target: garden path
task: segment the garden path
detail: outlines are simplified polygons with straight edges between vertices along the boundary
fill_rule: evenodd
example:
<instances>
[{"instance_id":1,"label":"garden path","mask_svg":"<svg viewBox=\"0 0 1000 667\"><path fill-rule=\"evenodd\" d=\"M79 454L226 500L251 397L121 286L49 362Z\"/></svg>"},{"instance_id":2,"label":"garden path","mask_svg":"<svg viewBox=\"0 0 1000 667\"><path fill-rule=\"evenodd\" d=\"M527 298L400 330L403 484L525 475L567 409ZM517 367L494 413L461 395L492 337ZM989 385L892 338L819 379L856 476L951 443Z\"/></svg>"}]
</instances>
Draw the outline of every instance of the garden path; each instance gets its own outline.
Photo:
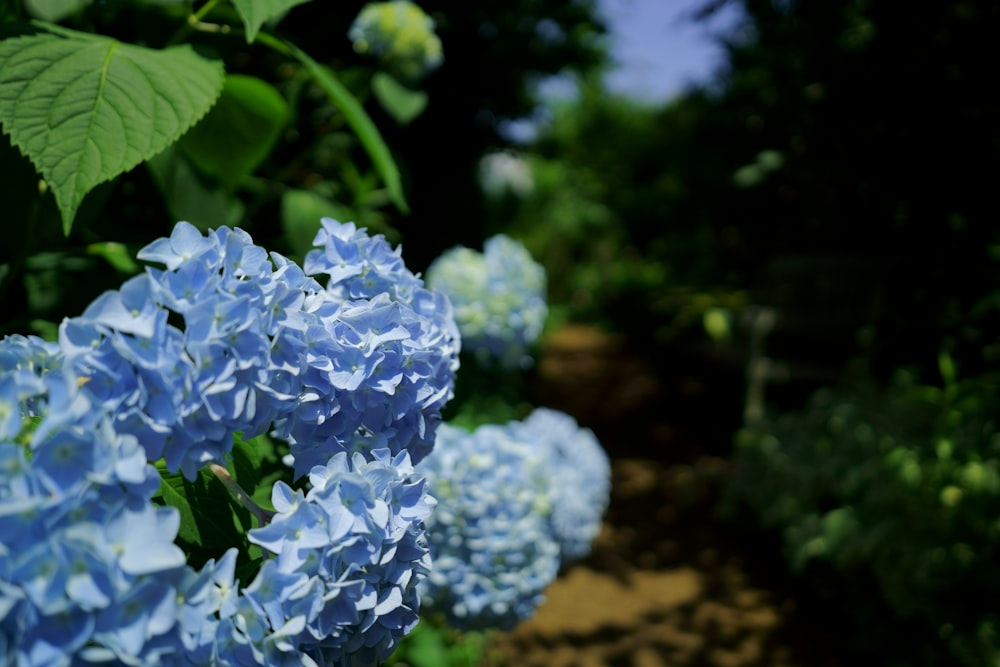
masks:
<instances>
[{"instance_id":1,"label":"garden path","mask_svg":"<svg viewBox=\"0 0 1000 667\"><path fill-rule=\"evenodd\" d=\"M728 442L710 442L727 434L719 400L733 400L732 413L739 415L740 377L730 389L715 390L711 372L690 374L681 363L672 382L665 382L621 340L586 327L566 327L548 338L539 360L536 403L567 411L596 432L613 460L612 500L601 532L589 557L567 568L549 588L536 616L493 641L491 663L532 667L841 667L834 628L827 626L815 604L799 598L771 544L751 541L716 516L721 485L732 467L726 458Z\"/></svg>"}]
</instances>

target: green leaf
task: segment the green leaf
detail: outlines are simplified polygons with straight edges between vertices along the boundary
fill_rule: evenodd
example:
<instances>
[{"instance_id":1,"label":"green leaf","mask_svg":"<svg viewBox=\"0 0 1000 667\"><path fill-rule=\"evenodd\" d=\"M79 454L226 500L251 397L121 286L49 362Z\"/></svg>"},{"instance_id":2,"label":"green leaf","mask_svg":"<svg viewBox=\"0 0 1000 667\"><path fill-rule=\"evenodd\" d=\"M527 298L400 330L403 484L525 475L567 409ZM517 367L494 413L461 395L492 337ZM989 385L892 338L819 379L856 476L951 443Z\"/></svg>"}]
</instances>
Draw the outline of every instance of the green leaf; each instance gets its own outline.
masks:
<instances>
[{"instance_id":1,"label":"green leaf","mask_svg":"<svg viewBox=\"0 0 1000 667\"><path fill-rule=\"evenodd\" d=\"M267 436L262 436L245 441L238 433L234 438L234 446L231 455L233 476L236 481L248 494L252 495L259 480L262 455L257 441Z\"/></svg>"},{"instance_id":2,"label":"green leaf","mask_svg":"<svg viewBox=\"0 0 1000 667\"><path fill-rule=\"evenodd\" d=\"M283 194L281 202L281 218L286 240L293 253L301 257L312 248L316 234L321 226L320 218L327 217L342 221L353 220L353 214L350 208L335 203L312 191L306 190L289 190Z\"/></svg>"},{"instance_id":3,"label":"green leaf","mask_svg":"<svg viewBox=\"0 0 1000 667\"><path fill-rule=\"evenodd\" d=\"M283 128L287 124L290 113L286 101L276 89L259 78L242 75L228 75L218 101L207 115L179 140L178 146L199 170L216 178L231 190L245 177L249 175L265 160L277 141Z\"/></svg>"},{"instance_id":4,"label":"green leaf","mask_svg":"<svg viewBox=\"0 0 1000 667\"><path fill-rule=\"evenodd\" d=\"M371 158L376 169L385 184L391 199L398 209L405 213L409 211L403 193L399 170L388 148L374 124L359 102L335 76L330 69L319 64L307 54L293 44L286 42L280 42L281 47L302 63L314 77L333 103L341 110L348 124L358 137Z\"/></svg>"},{"instance_id":5,"label":"green leaf","mask_svg":"<svg viewBox=\"0 0 1000 667\"><path fill-rule=\"evenodd\" d=\"M156 496L160 497L165 503L178 509L180 517L180 525L178 533L179 538L192 545L201 545L201 538L198 523L185 495L183 478L178 475L161 476L160 486Z\"/></svg>"},{"instance_id":6,"label":"green leaf","mask_svg":"<svg viewBox=\"0 0 1000 667\"><path fill-rule=\"evenodd\" d=\"M253 42L263 24L279 17L292 8L310 0L232 0L242 19L245 27L247 44Z\"/></svg>"},{"instance_id":7,"label":"green leaf","mask_svg":"<svg viewBox=\"0 0 1000 667\"><path fill-rule=\"evenodd\" d=\"M45 21L58 22L76 13L85 6L91 4L92 0L25 0L25 7L29 14L35 18Z\"/></svg>"},{"instance_id":8,"label":"green leaf","mask_svg":"<svg viewBox=\"0 0 1000 667\"><path fill-rule=\"evenodd\" d=\"M442 628L421 620L400 644L398 659L405 664L411 664L417 667L431 667L450 664L449 659L449 652Z\"/></svg>"},{"instance_id":9,"label":"green leaf","mask_svg":"<svg viewBox=\"0 0 1000 667\"><path fill-rule=\"evenodd\" d=\"M220 187L213 188L203 182L187 159L171 146L147 162L147 166L154 180L164 197L172 219L176 221L185 220L203 231L225 225L230 227L239 225L243 218L244 206L234 194Z\"/></svg>"},{"instance_id":10,"label":"green leaf","mask_svg":"<svg viewBox=\"0 0 1000 667\"><path fill-rule=\"evenodd\" d=\"M190 546L210 550L219 550L234 546L243 548L245 541L243 532L251 523L249 512L239 504L220 481L207 468L201 470L193 483L178 473L171 473L161 470L161 483L158 493L165 503L179 509L181 519L178 537Z\"/></svg>"},{"instance_id":11,"label":"green leaf","mask_svg":"<svg viewBox=\"0 0 1000 667\"><path fill-rule=\"evenodd\" d=\"M422 113L428 104L428 96L425 92L412 90L403 85L390 75L380 72L373 77L372 84L372 90L380 105L401 125L406 125Z\"/></svg>"},{"instance_id":12,"label":"green leaf","mask_svg":"<svg viewBox=\"0 0 1000 667\"><path fill-rule=\"evenodd\" d=\"M211 108L223 86L222 64L200 57L188 46L178 46L160 51L121 43L113 39L46 26L59 34L41 33L0 41L0 122L13 143L32 161L52 189L60 210L65 234L69 234L77 208L90 190L157 154L175 141Z\"/></svg>"},{"instance_id":13,"label":"green leaf","mask_svg":"<svg viewBox=\"0 0 1000 667\"><path fill-rule=\"evenodd\" d=\"M139 272L140 268L125 245L115 242L99 242L88 245L86 249L88 253L99 256L106 260L113 268L123 273L130 274L135 274Z\"/></svg>"}]
</instances>

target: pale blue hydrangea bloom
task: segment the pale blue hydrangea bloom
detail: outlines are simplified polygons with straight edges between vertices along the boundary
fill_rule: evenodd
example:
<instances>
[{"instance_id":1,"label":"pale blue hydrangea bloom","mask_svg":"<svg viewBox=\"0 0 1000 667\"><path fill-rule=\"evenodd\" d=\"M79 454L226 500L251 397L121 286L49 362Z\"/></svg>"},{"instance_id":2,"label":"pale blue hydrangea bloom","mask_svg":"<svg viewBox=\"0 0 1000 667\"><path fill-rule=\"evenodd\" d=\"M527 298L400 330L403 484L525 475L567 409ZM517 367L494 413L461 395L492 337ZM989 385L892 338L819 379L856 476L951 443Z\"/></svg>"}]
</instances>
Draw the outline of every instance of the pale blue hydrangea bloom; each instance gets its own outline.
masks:
<instances>
[{"instance_id":1,"label":"pale blue hydrangea bloom","mask_svg":"<svg viewBox=\"0 0 1000 667\"><path fill-rule=\"evenodd\" d=\"M99 297L80 317L63 322L58 347L33 338L9 337L0 346L0 664L63 665L102 662L142 665L374 665L384 660L416 622L419 603L415 589L429 566L423 523L433 503L411 463L431 450L441 407L451 397L460 339L446 296L426 290L381 237L372 238L351 226L325 220L309 269L330 278L323 286L291 261L253 245L244 231L221 228L204 235L185 223L143 250L141 257L164 264ZM253 435L273 428L290 436L297 472L310 472L306 495L279 483L273 492L277 515L269 525L251 532L251 540L276 553L242 592L236 579L234 549L194 573L175 544L178 513L150 503L161 479L148 461L162 456L168 467L193 477L201 466L228 453L235 432ZM40 418L33 433L22 432L24 417Z\"/></svg>"},{"instance_id":2,"label":"pale blue hydrangea bloom","mask_svg":"<svg viewBox=\"0 0 1000 667\"><path fill-rule=\"evenodd\" d=\"M97 405L77 389L76 378L57 369L58 355L46 357L43 344L17 336L0 340L0 387L14 387L20 401L19 415L39 418L34 430L10 436L11 428L0 437L0 618L0 664L59 666L98 662L117 664L156 664L180 648L176 613L178 586L185 572L185 554L173 543L180 521L175 509L154 506L150 501L161 479L134 437L117 433ZM21 353L28 353L25 363L11 363Z\"/></svg>"},{"instance_id":3,"label":"pale blue hydrangea bloom","mask_svg":"<svg viewBox=\"0 0 1000 667\"><path fill-rule=\"evenodd\" d=\"M309 492L295 491L280 481L275 485L271 499L278 513L267 526L250 531L249 539L277 557L267 560L256 579L246 588L244 616L252 616L271 633L281 632L288 651L308 657L323 665L379 665L395 650L399 640L417 624L419 605L417 586L426 575L430 565L423 524L435 501L428 496L424 479L415 474L406 451L393 456L387 448L372 451L370 460L361 454L338 453L324 466L317 466L309 472ZM254 634L229 621L227 629L236 645L251 642Z\"/></svg>"},{"instance_id":4,"label":"pale blue hydrangea bloom","mask_svg":"<svg viewBox=\"0 0 1000 667\"><path fill-rule=\"evenodd\" d=\"M442 43L435 33L435 22L417 5L406 0L393 0L388 2L372 2L364 6L350 27L348 36L357 52L377 57L406 79L417 79L438 67L443 61Z\"/></svg>"},{"instance_id":5,"label":"pale blue hydrangea bloom","mask_svg":"<svg viewBox=\"0 0 1000 667\"><path fill-rule=\"evenodd\" d=\"M326 220L306 263L310 274L327 274L324 286L288 259L255 245L245 231L223 227L204 235L188 223L179 223L169 238L158 239L139 252L139 258L164 264L95 299L80 317L69 319L60 327L60 345L73 372L86 379L85 390L113 417L116 429L139 437L151 461L163 457L169 471L182 470L190 480L207 462L223 460L237 431L249 438L272 429L291 443L297 476L326 461L334 452L388 446L395 452L408 449L416 462L430 450L442 406L451 398L458 361L459 336L448 300L442 294L429 292L381 237L369 237L364 230Z\"/></svg>"},{"instance_id":6,"label":"pale blue hydrangea bloom","mask_svg":"<svg viewBox=\"0 0 1000 667\"><path fill-rule=\"evenodd\" d=\"M439 427L435 449L416 469L425 475L438 505L426 523L432 559L432 572L420 587L423 606L430 612L443 614L449 625L461 629L508 629L532 615L543 598L543 592L559 570L559 548L549 530L548 517L552 511L549 470L546 457L529 444L513 436L509 428L493 425L482 426L471 433L444 423Z\"/></svg>"},{"instance_id":7,"label":"pale blue hydrangea bloom","mask_svg":"<svg viewBox=\"0 0 1000 667\"><path fill-rule=\"evenodd\" d=\"M243 592L234 577L236 550L230 550L197 572L186 566L184 553L174 544L180 520L177 511L150 503L161 479L133 435L119 434L71 375L55 370L29 377L20 371L34 362L10 363L18 352L35 351L34 343L18 338L0 340L0 386L15 386L23 417L31 400L41 420L31 434L17 434L28 442L0 440L0 664L57 667L94 663L141 665L314 665L353 666L381 664L418 620L417 586L430 567L423 523L434 503L404 451L394 456L385 448L366 455L341 452L311 471L307 495L279 483L272 494L277 515L269 525L251 532L249 539L274 553Z\"/></svg>"},{"instance_id":8,"label":"pale blue hydrangea bloom","mask_svg":"<svg viewBox=\"0 0 1000 667\"><path fill-rule=\"evenodd\" d=\"M531 364L530 348L540 337L547 314L545 269L535 261L522 243L504 235L498 235L486 240L483 253L459 246L443 253L429 267L426 276L427 286L449 296L453 304L464 347L483 361L494 360L507 368L523 367Z\"/></svg>"},{"instance_id":9,"label":"pale blue hydrangea bloom","mask_svg":"<svg viewBox=\"0 0 1000 667\"><path fill-rule=\"evenodd\" d=\"M425 289L422 280L404 267L399 248L393 249L382 235L369 236L363 228L326 218L303 265L306 273L323 281L325 290L309 299L303 308L308 316L304 339L306 369L303 375L304 392L295 411L279 424L278 434L291 442L297 473L304 473L314 465L324 464L334 451L363 451L387 446L394 454L406 450L415 464L430 452L441 411L453 394L461 341L450 302L443 294Z\"/></svg>"},{"instance_id":10,"label":"pale blue hydrangea bloom","mask_svg":"<svg viewBox=\"0 0 1000 667\"><path fill-rule=\"evenodd\" d=\"M550 530L560 546L563 565L582 558L590 552L593 542L600 530L602 519L610 501L611 481L610 461L593 432L580 426L573 417L565 413L547 408L537 408L522 422L512 422L509 426L517 438L530 444L548 457L552 492L552 511L549 517Z\"/></svg>"},{"instance_id":11,"label":"pale blue hydrangea bloom","mask_svg":"<svg viewBox=\"0 0 1000 667\"><path fill-rule=\"evenodd\" d=\"M162 457L170 471L182 470L189 480L209 461L222 461L237 430L250 437L266 432L276 418L292 409L300 391L301 358L295 355L300 328L297 314L307 294L321 292L321 288L292 263L279 257L273 266L266 251L241 230L223 227L204 235L189 223L178 223L170 237L156 240L138 253L140 258L164 264L166 269L147 268L145 273L98 297L79 317L68 319L60 327L60 345L73 372L85 379L84 389L113 417L116 429L139 437L151 461Z\"/></svg>"}]
</instances>

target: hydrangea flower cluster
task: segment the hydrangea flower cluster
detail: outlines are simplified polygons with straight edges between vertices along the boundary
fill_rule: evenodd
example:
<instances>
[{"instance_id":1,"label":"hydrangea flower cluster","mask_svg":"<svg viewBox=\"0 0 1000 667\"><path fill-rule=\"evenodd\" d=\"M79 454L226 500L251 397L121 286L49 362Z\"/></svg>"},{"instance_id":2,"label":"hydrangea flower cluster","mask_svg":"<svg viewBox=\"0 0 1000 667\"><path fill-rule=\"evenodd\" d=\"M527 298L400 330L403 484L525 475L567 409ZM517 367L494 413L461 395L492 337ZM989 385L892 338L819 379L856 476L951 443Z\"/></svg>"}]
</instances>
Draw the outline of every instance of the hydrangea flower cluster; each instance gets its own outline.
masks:
<instances>
[{"instance_id":1,"label":"hydrangea flower cluster","mask_svg":"<svg viewBox=\"0 0 1000 667\"><path fill-rule=\"evenodd\" d=\"M234 579L236 550L228 550L218 562L210 561L199 574L188 573L183 585L185 606L179 615L183 650L171 664L244 666L371 667L383 664L418 620L419 602L416 588L430 567L423 522L435 502L427 494L424 481L415 477L406 452L393 456L385 449L373 452L370 459L360 453L334 455L326 466L316 466L309 474L311 489L305 494L279 482L271 494L277 513L268 525L251 531L248 538L272 554L249 585L240 592Z\"/></svg>"},{"instance_id":2,"label":"hydrangea flower cluster","mask_svg":"<svg viewBox=\"0 0 1000 667\"><path fill-rule=\"evenodd\" d=\"M245 231L223 227L204 235L188 223L178 223L170 238L156 241L140 251L139 258L164 264L101 296L79 317L63 322L59 342L74 373L87 380L85 386L102 409L113 416L116 429L139 437L151 461L163 457L169 470L181 469L190 480L207 462L223 460L237 431L250 438L276 426L278 435L290 441L299 477L337 451L386 446L395 452L409 450L416 461L429 451L440 409L451 396L460 342L446 297L426 291L381 236L372 238L352 225L326 220L316 242L331 246L307 264L314 275L328 274L326 288L291 261L255 245ZM315 261L334 254L336 261Z\"/></svg>"},{"instance_id":3,"label":"hydrangea flower cluster","mask_svg":"<svg viewBox=\"0 0 1000 667\"><path fill-rule=\"evenodd\" d=\"M359 452L349 458L345 451L334 455L325 466L315 466L309 474L311 488L306 495L278 481L272 495L277 514L267 526L250 531L250 540L277 556L265 563L256 580L246 589L247 606L256 610L261 627L284 628L290 659L301 653L312 658L319 665L379 665L395 650L398 640L417 624L419 607L417 584L431 568L423 525L434 504L423 479L415 476L406 451L393 456L387 449L374 450L371 461ZM226 630L252 641L253 635L231 622Z\"/></svg>"},{"instance_id":4,"label":"hydrangea flower cluster","mask_svg":"<svg viewBox=\"0 0 1000 667\"><path fill-rule=\"evenodd\" d=\"M460 341L447 297L429 292L381 237L372 238L353 226L325 219L308 266L325 285L290 261L254 245L245 231L223 228L204 235L187 223L142 250L139 257L164 264L101 296L79 317L63 322L58 345L15 335L0 342L0 664L73 665L91 662L138 665L375 665L385 660L418 617L417 586L429 567L423 522L434 502L411 464L431 449L441 407L451 397ZM206 463L222 462L237 431L248 437L269 431L289 439L297 477L308 473L308 493L277 483L272 496L276 511L269 523L251 531L247 538L271 555L243 590L235 578L237 550L229 550L197 572L186 565L184 553L175 545L180 519L176 510L153 503L161 478L149 461L162 459L167 468L193 478Z\"/></svg>"},{"instance_id":5,"label":"hydrangea flower cluster","mask_svg":"<svg viewBox=\"0 0 1000 667\"><path fill-rule=\"evenodd\" d=\"M277 515L267 526L251 531L250 540L274 554L242 593L234 577L237 551L232 548L197 572L186 566L184 553L174 544L180 522L177 510L150 502L161 478L133 436L118 434L72 377L57 370L42 376L33 360L12 364L19 353L46 348L40 341L14 337L0 341L0 382L20 396L19 415L31 403L40 420L34 432L0 437L0 613L0 664L55 666L96 662L143 665L380 665L417 621L417 584L430 567L423 524L433 504L404 451L394 457L386 449L374 451L370 462L363 454L341 452L311 471L307 496L279 482L272 493Z\"/></svg>"},{"instance_id":6,"label":"hydrangea flower cluster","mask_svg":"<svg viewBox=\"0 0 1000 667\"><path fill-rule=\"evenodd\" d=\"M437 68L443 61L442 43L435 33L435 22L417 5L407 0L393 0L388 2L373 2L365 5L350 27L348 35L358 53L371 54L381 59L405 79L414 80Z\"/></svg>"},{"instance_id":7,"label":"hydrangea flower cluster","mask_svg":"<svg viewBox=\"0 0 1000 667\"><path fill-rule=\"evenodd\" d=\"M552 508L548 460L527 442L513 436L509 428L496 425L482 426L470 433L448 424L441 424L433 453L417 469L425 475L438 505L426 523L433 565L430 575L420 586L422 604L430 611L442 614L450 626L465 630L497 628L505 630L530 617L543 598L543 591L557 574L560 565L559 548L547 525Z\"/></svg>"},{"instance_id":8,"label":"hydrangea flower cluster","mask_svg":"<svg viewBox=\"0 0 1000 667\"><path fill-rule=\"evenodd\" d=\"M423 281L404 266L399 248L393 249L382 235L372 236L352 224L326 219L317 235L314 249L305 256L304 269L311 276L326 276L325 289L307 304L312 326L306 328L307 364L299 406L288 420L280 423L277 434L291 442L298 473L325 462L335 450L357 451L388 447L394 454L406 450L415 464L430 452L442 408L453 395L455 373L458 369L461 340L450 302L444 294L424 289Z\"/></svg>"},{"instance_id":9,"label":"hydrangea flower cluster","mask_svg":"<svg viewBox=\"0 0 1000 667\"><path fill-rule=\"evenodd\" d=\"M452 300L464 347L483 362L496 361L506 368L524 367L531 363L530 348L540 337L548 311L546 297L546 277L544 268L534 260L522 243L504 235L496 235L485 241L483 253L458 246L440 255L428 268L426 278L429 287L447 294Z\"/></svg>"},{"instance_id":10,"label":"hydrangea flower cluster","mask_svg":"<svg viewBox=\"0 0 1000 667\"><path fill-rule=\"evenodd\" d=\"M137 436L151 461L163 457L169 470L181 469L190 480L208 461L222 461L237 430L251 437L261 434L298 399L302 361L295 343L295 316L308 292L320 292L320 286L287 261L274 270L264 249L253 245L247 233L223 227L205 236L189 223L179 223L169 238L159 239L140 251L139 258L164 264L166 269L150 269L126 282L120 289L101 294L79 317L66 320L60 328L60 346L72 371L85 380L85 389L104 412L113 416L116 430Z\"/></svg>"},{"instance_id":11,"label":"hydrangea flower cluster","mask_svg":"<svg viewBox=\"0 0 1000 667\"><path fill-rule=\"evenodd\" d=\"M16 415L16 426L7 418L0 439L0 628L0 663L26 665L71 665L74 654L85 662L120 661L127 664L153 664L177 647L177 584L184 567L185 554L173 544L179 521L174 509L154 507L149 501L160 480L135 438L117 434L105 416L77 388L75 378L58 370L59 352L38 339L15 336L0 341L0 413ZM34 428L21 429L25 416Z\"/></svg>"},{"instance_id":12,"label":"hydrangea flower cluster","mask_svg":"<svg viewBox=\"0 0 1000 667\"><path fill-rule=\"evenodd\" d=\"M550 531L560 546L562 563L566 564L584 557L590 552L593 542L600 530L602 517L610 502L611 472L609 459L593 432L582 427L568 414L547 408L536 408L524 421L511 423L510 427L519 439L530 443L548 457L552 494L552 511L549 517Z\"/></svg>"},{"instance_id":13,"label":"hydrangea flower cluster","mask_svg":"<svg viewBox=\"0 0 1000 667\"><path fill-rule=\"evenodd\" d=\"M570 415L546 408L537 408L527 419L502 425L485 425L470 433L445 423L439 429L435 450L417 469L425 475L438 504L427 524L433 567L431 574L421 585L424 607L443 615L450 626L462 629L508 629L531 616L542 599L545 587L555 578L560 567L588 554L610 497L610 462L591 430L581 428Z\"/></svg>"}]
</instances>

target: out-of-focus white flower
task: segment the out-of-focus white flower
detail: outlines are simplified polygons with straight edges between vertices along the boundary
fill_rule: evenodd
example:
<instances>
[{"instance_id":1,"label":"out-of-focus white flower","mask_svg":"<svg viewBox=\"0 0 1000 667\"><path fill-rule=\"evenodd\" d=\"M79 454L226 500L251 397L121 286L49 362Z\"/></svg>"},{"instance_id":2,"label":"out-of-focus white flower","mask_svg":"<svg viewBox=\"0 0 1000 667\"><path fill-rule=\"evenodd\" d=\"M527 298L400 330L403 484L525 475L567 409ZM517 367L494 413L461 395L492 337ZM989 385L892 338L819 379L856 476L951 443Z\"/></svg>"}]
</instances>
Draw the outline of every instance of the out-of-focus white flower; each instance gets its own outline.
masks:
<instances>
[{"instance_id":1,"label":"out-of-focus white flower","mask_svg":"<svg viewBox=\"0 0 1000 667\"><path fill-rule=\"evenodd\" d=\"M509 151L499 151L483 155L479 165L479 179L480 185L486 194L496 197L509 193L519 197L524 197L530 194L534 188L534 181L530 165L524 158Z\"/></svg>"}]
</instances>

